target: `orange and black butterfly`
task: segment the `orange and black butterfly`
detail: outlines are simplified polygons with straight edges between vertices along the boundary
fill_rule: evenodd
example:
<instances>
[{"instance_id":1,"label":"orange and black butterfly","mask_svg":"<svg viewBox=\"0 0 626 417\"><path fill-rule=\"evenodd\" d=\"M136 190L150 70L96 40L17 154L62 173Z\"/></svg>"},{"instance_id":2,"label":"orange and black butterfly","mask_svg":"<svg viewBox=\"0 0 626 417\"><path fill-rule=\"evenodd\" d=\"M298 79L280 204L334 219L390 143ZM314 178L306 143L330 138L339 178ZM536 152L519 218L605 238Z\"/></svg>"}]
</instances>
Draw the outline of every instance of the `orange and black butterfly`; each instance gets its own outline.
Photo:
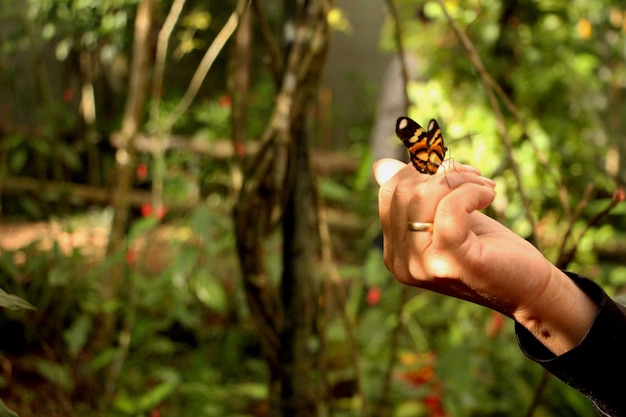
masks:
<instances>
[{"instance_id":1,"label":"orange and black butterfly","mask_svg":"<svg viewBox=\"0 0 626 417\"><path fill-rule=\"evenodd\" d=\"M419 173L434 175L443 161L446 153L447 149L444 145L443 137L439 126L434 118L429 122L427 131L422 128L417 122L407 117L401 117L397 119L396 128L396 134L408 149L412 163Z\"/></svg>"}]
</instances>

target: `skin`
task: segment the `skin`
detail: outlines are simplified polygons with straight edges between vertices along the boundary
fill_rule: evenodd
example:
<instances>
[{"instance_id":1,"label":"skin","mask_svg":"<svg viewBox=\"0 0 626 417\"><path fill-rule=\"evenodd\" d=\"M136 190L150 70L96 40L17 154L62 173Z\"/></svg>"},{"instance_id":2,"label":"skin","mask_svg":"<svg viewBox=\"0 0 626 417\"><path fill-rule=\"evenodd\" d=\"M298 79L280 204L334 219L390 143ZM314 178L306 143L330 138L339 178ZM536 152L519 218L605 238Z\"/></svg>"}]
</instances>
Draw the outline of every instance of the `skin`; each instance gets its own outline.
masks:
<instances>
[{"instance_id":1,"label":"skin","mask_svg":"<svg viewBox=\"0 0 626 417\"><path fill-rule=\"evenodd\" d=\"M426 289L479 304L500 312L514 319L526 328L545 346L557 356L569 351L582 340L598 312L598 306L590 299L562 272L553 265L532 245L501 224L478 211L487 207L495 197L495 182L483 176L473 167L457 164L431 176L418 173L412 166L393 159L383 159L374 164L374 175L380 186L379 197L379 211L384 237L384 260L387 267L401 283ZM412 232L407 229L408 222L434 222L433 232Z\"/></svg>"}]
</instances>

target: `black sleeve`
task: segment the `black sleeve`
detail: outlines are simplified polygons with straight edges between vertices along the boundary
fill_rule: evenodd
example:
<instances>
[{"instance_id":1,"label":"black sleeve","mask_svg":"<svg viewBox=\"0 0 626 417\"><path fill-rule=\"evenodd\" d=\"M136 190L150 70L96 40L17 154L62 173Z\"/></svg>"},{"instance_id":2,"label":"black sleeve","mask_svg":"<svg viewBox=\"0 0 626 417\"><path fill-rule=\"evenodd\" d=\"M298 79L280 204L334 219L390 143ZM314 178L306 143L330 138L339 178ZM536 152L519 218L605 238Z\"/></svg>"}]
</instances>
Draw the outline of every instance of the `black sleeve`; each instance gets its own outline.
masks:
<instances>
[{"instance_id":1,"label":"black sleeve","mask_svg":"<svg viewBox=\"0 0 626 417\"><path fill-rule=\"evenodd\" d=\"M586 294L600 306L600 310L586 335L576 347L557 357L538 341L531 333L518 323L516 323L516 332L519 346L528 357L540 364L551 373L589 398L603 416L626 416L626 385L624 381L626 377L626 308L611 300L607 294L595 283L579 275L566 272Z\"/></svg>"}]
</instances>

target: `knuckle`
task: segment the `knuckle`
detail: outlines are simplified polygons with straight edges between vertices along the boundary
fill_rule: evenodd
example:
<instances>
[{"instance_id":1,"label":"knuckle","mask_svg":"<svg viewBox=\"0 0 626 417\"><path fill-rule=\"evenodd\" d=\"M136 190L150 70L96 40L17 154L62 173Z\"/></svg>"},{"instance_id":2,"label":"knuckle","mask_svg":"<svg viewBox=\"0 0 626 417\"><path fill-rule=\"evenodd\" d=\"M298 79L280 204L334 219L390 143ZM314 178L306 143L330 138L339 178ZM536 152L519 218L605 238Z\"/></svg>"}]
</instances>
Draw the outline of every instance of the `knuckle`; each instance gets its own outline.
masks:
<instances>
[{"instance_id":1,"label":"knuckle","mask_svg":"<svg viewBox=\"0 0 626 417\"><path fill-rule=\"evenodd\" d=\"M400 181L396 187L395 193L399 196L410 196L412 193L415 187L415 185L414 181L408 180L404 180L406 181Z\"/></svg>"},{"instance_id":2,"label":"knuckle","mask_svg":"<svg viewBox=\"0 0 626 417\"><path fill-rule=\"evenodd\" d=\"M412 193L414 198L420 201L425 201L433 197L433 193L432 191L427 183L421 183L413 188Z\"/></svg>"}]
</instances>

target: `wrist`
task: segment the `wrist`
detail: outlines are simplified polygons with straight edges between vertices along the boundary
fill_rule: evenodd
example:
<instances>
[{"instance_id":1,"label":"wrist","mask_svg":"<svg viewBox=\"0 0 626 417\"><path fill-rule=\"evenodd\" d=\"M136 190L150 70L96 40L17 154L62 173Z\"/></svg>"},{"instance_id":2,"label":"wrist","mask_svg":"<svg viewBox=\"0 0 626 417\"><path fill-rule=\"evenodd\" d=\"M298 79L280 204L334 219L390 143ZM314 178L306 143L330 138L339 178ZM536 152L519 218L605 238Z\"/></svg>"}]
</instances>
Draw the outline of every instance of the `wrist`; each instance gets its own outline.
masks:
<instances>
[{"instance_id":1,"label":"wrist","mask_svg":"<svg viewBox=\"0 0 626 417\"><path fill-rule=\"evenodd\" d=\"M551 264L544 288L536 297L532 304L520 309L513 314L515 320L532 333L535 338L556 355L562 354L572 349L580 342L587 332L599 310L597 304L590 298L566 275Z\"/></svg>"}]
</instances>

